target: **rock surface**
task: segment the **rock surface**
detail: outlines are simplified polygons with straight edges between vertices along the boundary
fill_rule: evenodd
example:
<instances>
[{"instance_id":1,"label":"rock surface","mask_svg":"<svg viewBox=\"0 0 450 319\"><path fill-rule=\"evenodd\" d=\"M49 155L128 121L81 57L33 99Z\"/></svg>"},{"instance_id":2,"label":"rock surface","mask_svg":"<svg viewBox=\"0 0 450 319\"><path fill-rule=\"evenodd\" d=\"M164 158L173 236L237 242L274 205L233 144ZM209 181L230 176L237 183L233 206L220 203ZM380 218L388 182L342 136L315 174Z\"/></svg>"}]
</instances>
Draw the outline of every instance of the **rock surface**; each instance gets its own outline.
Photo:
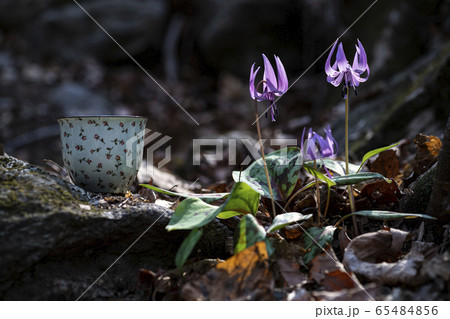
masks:
<instances>
[{"instance_id":1,"label":"rock surface","mask_svg":"<svg viewBox=\"0 0 450 319\"><path fill-rule=\"evenodd\" d=\"M174 211L140 200L132 200L117 196L105 200L105 196L88 193L64 180L10 156L0 156L0 240L2 244L0 248L0 300L75 300L80 297L84 300L131 300L140 299L140 293L137 289L137 277L140 268L153 270L173 268L176 251L187 233L179 231L168 232L164 229ZM226 257L225 242L227 237L232 236L229 229L216 220L204 229L204 235L196 248L196 255L203 257Z\"/></svg>"}]
</instances>

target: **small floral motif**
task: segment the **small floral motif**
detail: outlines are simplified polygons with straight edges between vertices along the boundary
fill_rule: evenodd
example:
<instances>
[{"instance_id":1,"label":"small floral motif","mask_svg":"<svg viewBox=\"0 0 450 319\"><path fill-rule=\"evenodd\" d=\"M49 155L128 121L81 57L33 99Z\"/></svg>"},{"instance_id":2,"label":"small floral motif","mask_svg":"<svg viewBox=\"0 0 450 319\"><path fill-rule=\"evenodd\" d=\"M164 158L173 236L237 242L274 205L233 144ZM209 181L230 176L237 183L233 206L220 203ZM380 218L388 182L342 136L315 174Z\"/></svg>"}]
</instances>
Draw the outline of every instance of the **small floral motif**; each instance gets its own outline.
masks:
<instances>
[{"instance_id":1,"label":"small floral motif","mask_svg":"<svg viewBox=\"0 0 450 319\"><path fill-rule=\"evenodd\" d=\"M91 124L89 125L94 124L95 126L99 126L101 125L94 120L88 120L87 124Z\"/></svg>"},{"instance_id":2,"label":"small floral motif","mask_svg":"<svg viewBox=\"0 0 450 319\"><path fill-rule=\"evenodd\" d=\"M75 148L77 151L83 151L84 149L85 148L81 145L76 145Z\"/></svg>"},{"instance_id":3,"label":"small floral motif","mask_svg":"<svg viewBox=\"0 0 450 319\"><path fill-rule=\"evenodd\" d=\"M81 126L80 130L79 137L81 137L82 140L86 140L86 136L84 134L84 130Z\"/></svg>"},{"instance_id":4,"label":"small floral motif","mask_svg":"<svg viewBox=\"0 0 450 319\"><path fill-rule=\"evenodd\" d=\"M103 121L103 125L107 127L107 130L114 130L108 123L107 121Z\"/></svg>"},{"instance_id":5,"label":"small floral motif","mask_svg":"<svg viewBox=\"0 0 450 319\"><path fill-rule=\"evenodd\" d=\"M134 127L135 126L135 122L133 122L130 124Z\"/></svg>"},{"instance_id":6,"label":"small floral motif","mask_svg":"<svg viewBox=\"0 0 450 319\"><path fill-rule=\"evenodd\" d=\"M107 144L103 141L105 140L97 134L95 134L94 137L95 140L98 140L104 144Z\"/></svg>"},{"instance_id":7,"label":"small floral motif","mask_svg":"<svg viewBox=\"0 0 450 319\"><path fill-rule=\"evenodd\" d=\"M80 163L85 162L89 165L92 163L92 160L88 158L86 159L87 158L83 158L79 160Z\"/></svg>"}]
</instances>

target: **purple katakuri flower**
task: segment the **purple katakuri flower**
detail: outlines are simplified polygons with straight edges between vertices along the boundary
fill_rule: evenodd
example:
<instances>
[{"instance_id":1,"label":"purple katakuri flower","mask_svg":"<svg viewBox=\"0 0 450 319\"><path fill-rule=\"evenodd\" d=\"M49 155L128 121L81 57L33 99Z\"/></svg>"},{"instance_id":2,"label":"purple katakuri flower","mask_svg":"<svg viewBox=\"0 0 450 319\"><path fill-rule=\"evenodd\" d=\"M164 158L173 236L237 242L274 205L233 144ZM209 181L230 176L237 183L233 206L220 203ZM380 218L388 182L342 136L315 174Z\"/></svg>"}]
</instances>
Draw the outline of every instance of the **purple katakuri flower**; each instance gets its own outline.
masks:
<instances>
[{"instance_id":1,"label":"purple katakuri flower","mask_svg":"<svg viewBox=\"0 0 450 319\"><path fill-rule=\"evenodd\" d=\"M342 42L339 44L336 55L336 60L331 67L331 58L337 44L337 40L334 44L326 61L325 67L325 71L327 75L327 81L336 87L340 85L343 80L344 84L345 93L347 87L353 87L356 94L356 88L361 82L365 82L368 78L370 74L370 70L367 61L366 53L361 43L358 38L358 43L352 66L348 62L344 52ZM367 71L366 77L361 76Z\"/></svg>"},{"instance_id":2,"label":"purple katakuri flower","mask_svg":"<svg viewBox=\"0 0 450 319\"><path fill-rule=\"evenodd\" d=\"M338 146L336 140L333 138L329 124L324 130L326 135L324 138L315 132L310 128L307 136L305 140L305 128L303 131L301 143L301 148L304 160L308 161L332 157L336 155Z\"/></svg>"},{"instance_id":3,"label":"purple katakuri flower","mask_svg":"<svg viewBox=\"0 0 450 319\"><path fill-rule=\"evenodd\" d=\"M277 68L277 77L275 74L274 70L267 57L263 54L262 54L264 62L264 71L262 89L262 93L258 92L255 86L255 79L260 67L255 70L254 71L255 63L252 66L250 72L249 89L251 97L259 102L265 100L269 101L269 105L271 113L271 117L272 121L275 121L275 114L279 114L278 113L277 107L274 102L275 96L280 96L286 92L288 88L288 81L284 66L279 58L275 55L274 55Z\"/></svg>"}]
</instances>

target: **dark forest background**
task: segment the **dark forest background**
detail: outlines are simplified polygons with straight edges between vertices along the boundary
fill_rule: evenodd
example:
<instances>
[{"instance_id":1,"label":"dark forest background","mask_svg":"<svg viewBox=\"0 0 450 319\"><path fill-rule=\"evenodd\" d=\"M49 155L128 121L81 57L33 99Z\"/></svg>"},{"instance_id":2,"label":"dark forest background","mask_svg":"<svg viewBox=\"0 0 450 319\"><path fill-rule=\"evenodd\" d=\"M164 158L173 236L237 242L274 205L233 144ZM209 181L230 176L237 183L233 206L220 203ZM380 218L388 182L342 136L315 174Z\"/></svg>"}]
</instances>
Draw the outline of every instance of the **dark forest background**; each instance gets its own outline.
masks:
<instances>
[{"instance_id":1,"label":"dark forest background","mask_svg":"<svg viewBox=\"0 0 450 319\"><path fill-rule=\"evenodd\" d=\"M275 53L283 61L291 84L305 73L278 102L280 113L277 122L261 121L265 138L300 138L304 125L319 129L330 122L338 144L343 144L343 102L340 90L327 83L323 67L328 53L322 54L374 1L356 0L232 0L225 1L165 0L0 0L0 142L7 153L40 166L45 158L62 164L57 119L61 116L98 114L143 115L149 117L147 128L171 137L172 161L167 168L187 179L200 178L205 183L231 178L230 167L191 167L192 138L256 138L252 100L248 93L248 77L252 62L262 66L262 52L272 60ZM366 50L371 71L370 79L359 87L358 96L351 95L350 140L353 159L358 160L365 151L404 139L412 140L418 132L441 137L449 114L450 1L436 0L379 0L341 38L349 61L353 61L356 39L360 39ZM200 125L187 116L159 86L132 60L137 61ZM91 15L133 58L129 57L87 14Z\"/></svg>"}]
</instances>

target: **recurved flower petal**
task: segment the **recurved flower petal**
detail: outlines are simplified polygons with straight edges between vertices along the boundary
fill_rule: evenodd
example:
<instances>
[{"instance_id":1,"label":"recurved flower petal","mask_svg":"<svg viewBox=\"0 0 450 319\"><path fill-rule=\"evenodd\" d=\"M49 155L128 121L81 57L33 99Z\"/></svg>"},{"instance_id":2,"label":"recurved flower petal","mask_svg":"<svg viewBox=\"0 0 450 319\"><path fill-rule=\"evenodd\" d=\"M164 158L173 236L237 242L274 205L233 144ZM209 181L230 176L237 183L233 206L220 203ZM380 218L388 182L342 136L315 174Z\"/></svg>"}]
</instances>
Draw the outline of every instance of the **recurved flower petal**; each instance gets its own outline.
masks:
<instances>
[{"instance_id":1,"label":"recurved flower petal","mask_svg":"<svg viewBox=\"0 0 450 319\"><path fill-rule=\"evenodd\" d=\"M325 66L325 71L329 78L330 77L336 77L339 73L337 69L336 68L336 61L331 67L331 58L334 52L335 48L337 44L337 41L336 41L333 46L327 58ZM328 82L330 82L329 80Z\"/></svg>"},{"instance_id":2,"label":"recurved flower petal","mask_svg":"<svg viewBox=\"0 0 450 319\"><path fill-rule=\"evenodd\" d=\"M281 95L282 94L286 92L288 88L288 80L286 72L283 64L278 56L274 55L276 63L277 69L278 81L277 90L277 94Z\"/></svg>"},{"instance_id":3,"label":"recurved flower petal","mask_svg":"<svg viewBox=\"0 0 450 319\"><path fill-rule=\"evenodd\" d=\"M260 68L259 66L256 70L257 71L254 71L255 63L254 63L251 68L250 72L249 87L250 96L254 99L256 98L256 99L260 98L260 93L256 91L255 84L254 84L256 76Z\"/></svg>"},{"instance_id":4,"label":"recurved flower petal","mask_svg":"<svg viewBox=\"0 0 450 319\"><path fill-rule=\"evenodd\" d=\"M271 64L267 57L263 54L264 66L264 79L268 88L269 92L276 92L277 90L277 80L275 74L275 73Z\"/></svg>"}]
</instances>

